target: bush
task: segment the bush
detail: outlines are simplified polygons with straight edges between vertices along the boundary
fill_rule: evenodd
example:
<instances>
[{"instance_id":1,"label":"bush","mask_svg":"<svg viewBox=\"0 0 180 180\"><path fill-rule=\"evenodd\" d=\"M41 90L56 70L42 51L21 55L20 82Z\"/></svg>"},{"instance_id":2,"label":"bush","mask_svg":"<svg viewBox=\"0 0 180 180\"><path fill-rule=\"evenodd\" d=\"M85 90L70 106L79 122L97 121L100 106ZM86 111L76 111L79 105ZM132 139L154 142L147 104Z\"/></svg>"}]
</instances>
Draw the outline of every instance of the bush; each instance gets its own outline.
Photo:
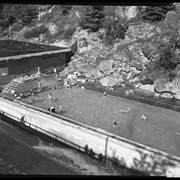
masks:
<instances>
[{"instance_id":1,"label":"bush","mask_svg":"<svg viewBox=\"0 0 180 180\"><path fill-rule=\"evenodd\" d=\"M64 38L67 39L71 37L76 30L76 28L74 27L67 29L64 34Z\"/></svg>"},{"instance_id":2,"label":"bush","mask_svg":"<svg viewBox=\"0 0 180 180\"><path fill-rule=\"evenodd\" d=\"M160 55L158 60L155 63L155 68L157 69L164 68L166 70L171 70L175 69L175 68L179 62L178 58L176 57L174 52L171 50L171 46L169 45L160 45L158 49L159 53L159 55Z\"/></svg>"},{"instance_id":3,"label":"bush","mask_svg":"<svg viewBox=\"0 0 180 180\"><path fill-rule=\"evenodd\" d=\"M157 47L157 51L156 55L158 55L156 59L155 60L150 62L147 67L147 72L148 72L154 76L158 75L159 73L157 72L162 72L167 74L169 79L171 80L174 76L173 72L176 67L180 62L180 60L176 55L174 51L172 49L170 44L160 44L158 48Z\"/></svg>"},{"instance_id":4,"label":"bush","mask_svg":"<svg viewBox=\"0 0 180 180\"><path fill-rule=\"evenodd\" d=\"M166 16L167 12L175 9L175 6L171 3L167 4L163 6L146 6L145 8L139 7L138 15L137 16L144 21L151 22L151 23L160 21L164 20L164 19Z\"/></svg>"},{"instance_id":5,"label":"bush","mask_svg":"<svg viewBox=\"0 0 180 180\"><path fill-rule=\"evenodd\" d=\"M12 28L11 31L21 31L23 27L23 25L19 23L15 23Z\"/></svg>"},{"instance_id":6,"label":"bush","mask_svg":"<svg viewBox=\"0 0 180 180\"><path fill-rule=\"evenodd\" d=\"M42 25L38 27L36 27L30 30L25 32L23 36L24 36L25 39L31 39L29 38L39 37L40 34L43 34L47 32L48 30L48 28L46 26Z\"/></svg>"},{"instance_id":7,"label":"bush","mask_svg":"<svg viewBox=\"0 0 180 180\"><path fill-rule=\"evenodd\" d=\"M125 34L128 28L128 25L126 20L120 19L106 19L103 24L103 26L105 30L105 36L104 40L106 44L111 45L117 40L115 39L123 39L125 38Z\"/></svg>"},{"instance_id":8,"label":"bush","mask_svg":"<svg viewBox=\"0 0 180 180\"><path fill-rule=\"evenodd\" d=\"M87 5L86 10L81 19L79 22L79 26L83 29L87 29L91 32L96 32L102 27L102 23L104 18L104 12L103 14L104 7L102 6L88 6Z\"/></svg>"},{"instance_id":9,"label":"bush","mask_svg":"<svg viewBox=\"0 0 180 180\"><path fill-rule=\"evenodd\" d=\"M59 40L64 38L64 27L63 26L59 28L58 29L57 34L56 32L53 36L48 30L45 34L45 38L47 42L52 43L57 39L59 39Z\"/></svg>"}]
</instances>

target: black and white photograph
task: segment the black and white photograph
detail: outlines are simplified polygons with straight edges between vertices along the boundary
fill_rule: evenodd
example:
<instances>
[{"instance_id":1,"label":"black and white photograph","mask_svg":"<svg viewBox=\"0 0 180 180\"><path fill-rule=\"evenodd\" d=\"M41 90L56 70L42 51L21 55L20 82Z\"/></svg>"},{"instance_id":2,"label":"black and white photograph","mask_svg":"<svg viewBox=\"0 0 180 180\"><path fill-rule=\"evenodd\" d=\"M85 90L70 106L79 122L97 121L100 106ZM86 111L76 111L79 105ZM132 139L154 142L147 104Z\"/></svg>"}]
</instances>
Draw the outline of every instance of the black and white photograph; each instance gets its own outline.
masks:
<instances>
[{"instance_id":1,"label":"black and white photograph","mask_svg":"<svg viewBox=\"0 0 180 180\"><path fill-rule=\"evenodd\" d=\"M180 177L180 3L170 2L148 5L150 4L82 4L78 3L46 4L41 3L35 4L8 3L2 2L0 6L0 177L27 177L32 176L83 177L131 177L136 178L140 176L147 177L151 176L166 177Z\"/></svg>"}]
</instances>

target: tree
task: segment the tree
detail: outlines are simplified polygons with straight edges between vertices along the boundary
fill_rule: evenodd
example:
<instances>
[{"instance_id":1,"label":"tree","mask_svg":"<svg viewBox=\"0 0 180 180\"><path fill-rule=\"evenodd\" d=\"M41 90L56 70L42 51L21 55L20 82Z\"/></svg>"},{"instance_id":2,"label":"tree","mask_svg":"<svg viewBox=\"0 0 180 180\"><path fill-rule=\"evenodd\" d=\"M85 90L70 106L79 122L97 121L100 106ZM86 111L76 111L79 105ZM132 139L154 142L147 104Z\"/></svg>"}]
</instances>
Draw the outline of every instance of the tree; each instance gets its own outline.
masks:
<instances>
[{"instance_id":1,"label":"tree","mask_svg":"<svg viewBox=\"0 0 180 180\"><path fill-rule=\"evenodd\" d=\"M161 21L165 18L168 11L176 10L175 9L175 5L172 4L174 3L167 3L166 5L158 6L153 6L139 7L138 15L143 21L147 21L152 23L155 22Z\"/></svg>"},{"instance_id":2,"label":"tree","mask_svg":"<svg viewBox=\"0 0 180 180\"><path fill-rule=\"evenodd\" d=\"M104 7L102 6L88 6L87 8L86 6L86 11L82 18L82 19L79 23L79 24L83 29L87 29L92 32L96 32L97 31L102 27L102 23L104 18L104 14L103 11Z\"/></svg>"},{"instance_id":3,"label":"tree","mask_svg":"<svg viewBox=\"0 0 180 180\"><path fill-rule=\"evenodd\" d=\"M13 13L12 6L13 8L13 4L4 4L1 15L2 15L1 18L2 18L1 21L1 26L4 28L8 28L10 26L14 23L15 23L16 19Z\"/></svg>"},{"instance_id":4,"label":"tree","mask_svg":"<svg viewBox=\"0 0 180 180\"><path fill-rule=\"evenodd\" d=\"M23 25L27 25L31 23L33 19L36 19L38 15L38 10L37 6L33 5L17 5L12 8L13 12L13 14L16 19L17 20L21 21Z\"/></svg>"},{"instance_id":5,"label":"tree","mask_svg":"<svg viewBox=\"0 0 180 180\"><path fill-rule=\"evenodd\" d=\"M109 18L105 19L105 20L103 24L103 26L105 30L105 42L106 44L111 45L118 39L123 39L125 38L125 34L128 28L128 24L126 20L121 18L115 19L117 18L111 19L113 18Z\"/></svg>"},{"instance_id":6,"label":"tree","mask_svg":"<svg viewBox=\"0 0 180 180\"><path fill-rule=\"evenodd\" d=\"M161 29L160 40L162 41L166 38L167 40L170 44L172 49L175 50L180 48L180 12L178 7L176 7L176 11L169 11L167 14L165 19L164 20L161 24Z\"/></svg>"},{"instance_id":7,"label":"tree","mask_svg":"<svg viewBox=\"0 0 180 180\"><path fill-rule=\"evenodd\" d=\"M38 13L37 8L35 5L31 5L17 4L3 4L5 5L1 6L1 21L0 23L2 27L7 28L12 25L16 22L21 22L23 26L24 25L28 25L33 19L37 18Z\"/></svg>"},{"instance_id":8,"label":"tree","mask_svg":"<svg viewBox=\"0 0 180 180\"><path fill-rule=\"evenodd\" d=\"M171 44L165 43L161 43L157 48L154 58L156 55L156 58L150 62L147 66L146 72L150 75L148 76L153 76L155 79L157 75L157 73L159 77L159 73L163 73L167 74L169 79L172 80L174 78L175 74L174 75L174 70L179 63L180 63L180 59L177 57L175 53L172 49L170 45Z\"/></svg>"},{"instance_id":9,"label":"tree","mask_svg":"<svg viewBox=\"0 0 180 180\"><path fill-rule=\"evenodd\" d=\"M69 12L72 8L72 5L61 5L62 11L62 13L64 16L69 14Z\"/></svg>"}]
</instances>

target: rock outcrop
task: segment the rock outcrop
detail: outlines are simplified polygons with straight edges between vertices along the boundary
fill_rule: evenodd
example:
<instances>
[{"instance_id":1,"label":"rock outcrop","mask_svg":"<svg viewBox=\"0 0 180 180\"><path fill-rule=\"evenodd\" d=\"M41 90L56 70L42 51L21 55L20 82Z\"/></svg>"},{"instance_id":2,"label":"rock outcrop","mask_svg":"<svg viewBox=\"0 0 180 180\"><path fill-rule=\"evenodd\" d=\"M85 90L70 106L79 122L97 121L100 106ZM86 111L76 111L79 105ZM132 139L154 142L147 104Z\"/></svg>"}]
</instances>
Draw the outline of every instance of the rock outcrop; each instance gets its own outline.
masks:
<instances>
[{"instance_id":1,"label":"rock outcrop","mask_svg":"<svg viewBox=\"0 0 180 180\"><path fill-rule=\"evenodd\" d=\"M123 81L122 77L116 78L118 77L108 76L107 76L102 78L101 77L100 82L101 84L106 87L112 87L118 84L123 82Z\"/></svg>"}]
</instances>

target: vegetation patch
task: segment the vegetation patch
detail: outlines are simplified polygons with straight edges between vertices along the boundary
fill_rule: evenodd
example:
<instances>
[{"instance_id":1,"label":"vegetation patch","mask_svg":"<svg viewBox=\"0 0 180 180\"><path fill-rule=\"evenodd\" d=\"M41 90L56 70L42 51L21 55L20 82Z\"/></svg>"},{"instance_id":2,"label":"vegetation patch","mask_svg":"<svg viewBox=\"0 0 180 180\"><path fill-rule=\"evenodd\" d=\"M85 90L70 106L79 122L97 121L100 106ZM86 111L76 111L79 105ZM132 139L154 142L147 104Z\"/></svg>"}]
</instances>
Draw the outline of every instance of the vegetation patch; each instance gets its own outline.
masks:
<instances>
[{"instance_id":1,"label":"vegetation patch","mask_svg":"<svg viewBox=\"0 0 180 180\"><path fill-rule=\"evenodd\" d=\"M24 38L27 39L33 38L36 37L40 37L38 36L45 33L49 30L48 29L46 26L42 25L38 27L36 27L30 30L25 32L24 34Z\"/></svg>"}]
</instances>

